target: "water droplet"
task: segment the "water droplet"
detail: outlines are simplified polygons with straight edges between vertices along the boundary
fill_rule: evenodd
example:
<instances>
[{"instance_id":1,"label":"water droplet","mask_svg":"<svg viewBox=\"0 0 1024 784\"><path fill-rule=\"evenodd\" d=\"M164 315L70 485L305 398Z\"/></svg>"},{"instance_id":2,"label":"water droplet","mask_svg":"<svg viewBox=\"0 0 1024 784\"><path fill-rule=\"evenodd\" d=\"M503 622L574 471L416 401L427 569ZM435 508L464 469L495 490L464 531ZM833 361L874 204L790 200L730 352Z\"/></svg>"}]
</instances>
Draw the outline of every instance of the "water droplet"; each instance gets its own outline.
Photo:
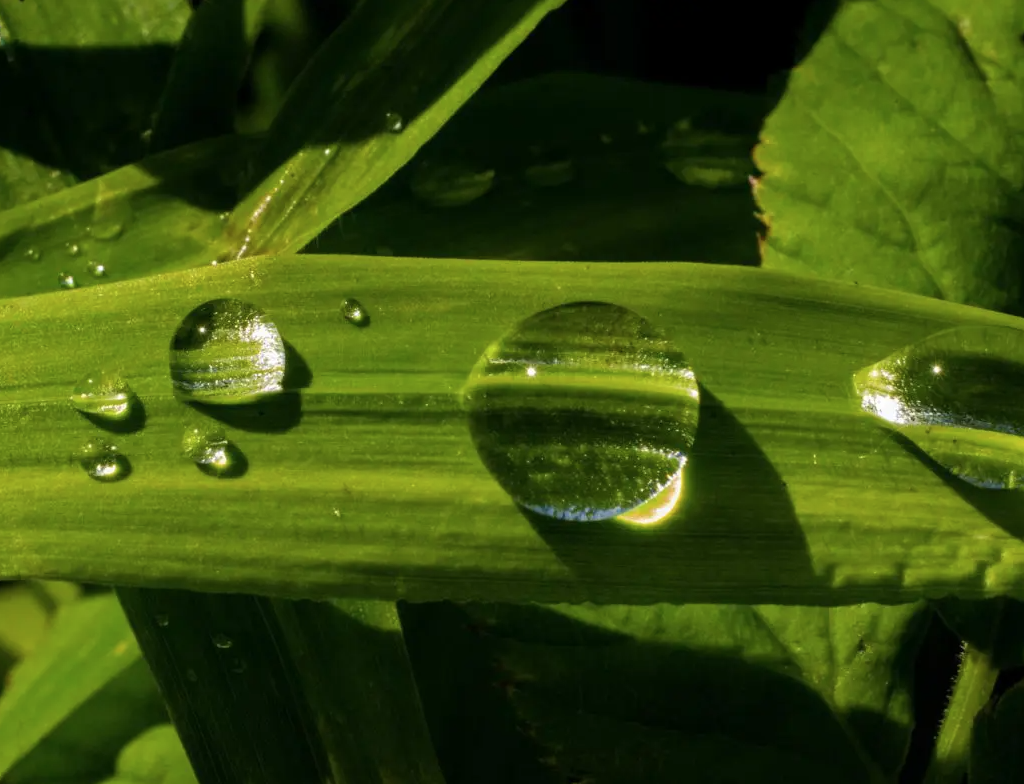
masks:
<instances>
[{"instance_id":1,"label":"water droplet","mask_svg":"<svg viewBox=\"0 0 1024 784\"><path fill-rule=\"evenodd\" d=\"M72 289L77 288L78 285L76 280L73 275L65 272L60 272L58 275L58 284L61 289Z\"/></svg>"},{"instance_id":2,"label":"water droplet","mask_svg":"<svg viewBox=\"0 0 1024 784\"><path fill-rule=\"evenodd\" d=\"M159 614L155 616L155 621L158 626L162 628L168 627L170 623L170 619L168 615L164 614Z\"/></svg>"},{"instance_id":3,"label":"water droplet","mask_svg":"<svg viewBox=\"0 0 1024 784\"><path fill-rule=\"evenodd\" d=\"M192 669L188 668L185 673L187 679L192 682L198 682L198 676L196 672Z\"/></svg>"},{"instance_id":4,"label":"water droplet","mask_svg":"<svg viewBox=\"0 0 1024 784\"><path fill-rule=\"evenodd\" d=\"M961 327L937 333L855 373L852 381L861 409L890 425L940 465L967 482L990 489L1006 489L1024 486L1024 409L1011 391L1024 388L1024 331L1006 327Z\"/></svg>"},{"instance_id":5,"label":"water droplet","mask_svg":"<svg viewBox=\"0 0 1024 784\"><path fill-rule=\"evenodd\" d=\"M247 670L247 665L244 659L236 658L230 662L229 669L232 673L239 674L243 673Z\"/></svg>"},{"instance_id":6,"label":"water droplet","mask_svg":"<svg viewBox=\"0 0 1024 784\"><path fill-rule=\"evenodd\" d=\"M79 450L78 457L79 463L88 476L98 481L107 482L112 482L124 479L130 474L130 465L125 457L118 450L116 446L107 442L98 440L90 440Z\"/></svg>"},{"instance_id":7,"label":"water droplet","mask_svg":"<svg viewBox=\"0 0 1024 784\"><path fill-rule=\"evenodd\" d=\"M348 322L356 326L361 327L369 326L370 322L370 317L368 312L359 300L353 298L349 298L344 301L342 305L342 315Z\"/></svg>"},{"instance_id":8,"label":"water droplet","mask_svg":"<svg viewBox=\"0 0 1024 784\"><path fill-rule=\"evenodd\" d=\"M183 400L215 404L233 404L250 402L263 396L282 391L285 366L284 344L275 325L256 306L233 299L217 299L202 304L185 317L174 334L170 350L170 371L175 394Z\"/></svg>"},{"instance_id":9,"label":"water droplet","mask_svg":"<svg viewBox=\"0 0 1024 784\"><path fill-rule=\"evenodd\" d=\"M556 158L541 161L528 166L525 171L525 178L530 184L540 187L553 187L565 184L571 181L576 173L572 160L568 158Z\"/></svg>"},{"instance_id":10,"label":"water droplet","mask_svg":"<svg viewBox=\"0 0 1024 784\"><path fill-rule=\"evenodd\" d=\"M182 440L182 453L205 472L219 476L229 474L237 463L237 451L221 428L205 424L186 427Z\"/></svg>"},{"instance_id":11,"label":"water droplet","mask_svg":"<svg viewBox=\"0 0 1024 784\"><path fill-rule=\"evenodd\" d=\"M153 129L147 129L142 131L140 135L140 139L144 145L148 145L150 143L153 133Z\"/></svg>"},{"instance_id":12,"label":"water droplet","mask_svg":"<svg viewBox=\"0 0 1024 784\"><path fill-rule=\"evenodd\" d=\"M68 242L65 246L66 252L71 256L78 256L81 250L80 246L76 243L72 242Z\"/></svg>"},{"instance_id":13,"label":"water droplet","mask_svg":"<svg viewBox=\"0 0 1024 784\"><path fill-rule=\"evenodd\" d=\"M388 132L393 133L400 133L404 128L404 121L400 114L389 112L385 116L385 127Z\"/></svg>"},{"instance_id":14,"label":"water droplet","mask_svg":"<svg viewBox=\"0 0 1024 784\"><path fill-rule=\"evenodd\" d=\"M230 215L230 212L225 211L225 212L220 213L218 217L221 222L225 222L229 219Z\"/></svg>"},{"instance_id":15,"label":"water droplet","mask_svg":"<svg viewBox=\"0 0 1024 784\"><path fill-rule=\"evenodd\" d=\"M722 187L748 187L750 175L754 173L754 168L749 152L749 142L736 136L719 132L695 129L689 119L682 119L669 128L661 144L664 168L681 182L690 186L717 188Z\"/></svg>"},{"instance_id":16,"label":"water droplet","mask_svg":"<svg viewBox=\"0 0 1024 784\"><path fill-rule=\"evenodd\" d=\"M96 278L101 278L107 276L107 271L104 264L95 262L90 262L87 266L87 270L90 274L92 276Z\"/></svg>"},{"instance_id":17,"label":"water droplet","mask_svg":"<svg viewBox=\"0 0 1024 784\"><path fill-rule=\"evenodd\" d=\"M40 260L42 256L41 252L37 248L31 247L33 248L28 248L25 252L25 256L29 261L36 262Z\"/></svg>"},{"instance_id":18,"label":"water droplet","mask_svg":"<svg viewBox=\"0 0 1024 784\"><path fill-rule=\"evenodd\" d=\"M677 504L683 487L681 475L693 443L699 412L699 391L695 376L685 359L655 327L634 312L611 304L587 302L560 306L529 317L487 350L475 367L464 393L472 436L483 463L515 501L526 508L551 517L568 520L601 520L644 510L638 508L671 494L674 483L680 488L671 504Z\"/></svg>"},{"instance_id":19,"label":"water droplet","mask_svg":"<svg viewBox=\"0 0 1024 784\"><path fill-rule=\"evenodd\" d=\"M415 196L431 206L442 207L462 206L479 198L488 192L493 185L495 173L493 169L476 168L467 164L424 161L415 168L410 183L411 190Z\"/></svg>"},{"instance_id":20,"label":"water droplet","mask_svg":"<svg viewBox=\"0 0 1024 784\"><path fill-rule=\"evenodd\" d=\"M123 196L116 194L109 188L100 185L88 231L89 235L97 240L108 241L116 239L121 236L131 218L131 208L128 202Z\"/></svg>"},{"instance_id":21,"label":"water droplet","mask_svg":"<svg viewBox=\"0 0 1024 784\"><path fill-rule=\"evenodd\" d=\"M224 634L218 634L212 636L212 641L215 647L223 650L230 649L233 645L231 638Z\"/></svg>"},{"instance_id":22,"label":"water droplet","mask_svg":"<svg viewBox=\"0 0 1024 784\"><path fill-rule=\"evenodd\" d=\"M86 374L75 386L70 399L73 406L81 412L107 420L116 421L124 420L130 415L132 402L134 397L131 389L119 374L107 371Z\"/></svg>"},{"instance_id":23,"label":"water droplet","mask_svg":"<svg viewBox=\"0 0 1024 784\"><path fill-rule=\"evenodd\" d=\"M601 143L607 145L612 143L613 139L610 134L603 133L599 135L599 139Z\"/></svg>"}]
</instances>

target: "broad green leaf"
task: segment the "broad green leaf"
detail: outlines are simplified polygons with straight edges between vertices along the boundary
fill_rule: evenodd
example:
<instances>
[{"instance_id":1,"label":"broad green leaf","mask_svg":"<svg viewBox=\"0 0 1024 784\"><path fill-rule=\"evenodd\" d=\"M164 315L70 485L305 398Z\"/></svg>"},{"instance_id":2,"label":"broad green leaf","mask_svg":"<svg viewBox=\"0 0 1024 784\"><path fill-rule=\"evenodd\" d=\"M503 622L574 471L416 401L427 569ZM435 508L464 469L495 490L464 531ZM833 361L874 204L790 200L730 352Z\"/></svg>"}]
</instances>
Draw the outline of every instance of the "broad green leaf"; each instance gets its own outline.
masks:
<instances>
[{"instance_id":1,"label":"broad green leaf","mask_svg":"<svg viewBox=\"0 0 1024 784\"><path fill-rule=\"evenodd\" d=\"M980 713L975 722L971 752L969 778L970 784L1013 784L1024 778L1024 746L1020 741L1021 728L1024 724L1024 684L1019 683L1006 692L1000 699Z\"/></svg>"},{"instance_id":2,"label":"broad green leaf","mask_svg":"<svg viewBox=\"0 0 1024 784\"><path fill-rule=\"evenodd\" d=\"M0 774L6 784L45 784L56 780L90 782L110 771L116 752L140 730L160 720L164 714L151 677L139 655L138 647L112 594L80 600L61 609L46 640L12 672L11 685L0 700Z\"/></svg>"},{"instance_id":3,"label":"broad green leaf","mask_svg":"<svg viewBox=\"0 0 1024 784\"><path fill-rule=\"evenodd\" d=\"M584 774L596 782L676 781L682 769L699 781L880 782L893 780L900 769L913 722L910 690L915 654L923 628L923 605L828 608L719 605L633 607L586 605L507 609L500 606L478 609L502 667L512 680L511 698L536 739L549 748L553 763L563 775Z\"/></svg>"},{"instance_id":4,"label":"broad green leaf","mask_svg":"<svg viewBox=\"0 0 1024 784\"><path fill-rule=\"evenodd\" d=\"M392 602L337 600L330 603L277 601L273 605L285 631L306 694L315 712L338 778L350 784L387 784L392 781L425 784L444 784L425 722L396 607Z\"/></svg>"},{"instance_id":5,"label":"broad green leaf","mask_svg":"<svg viewBox=\"0 0 1024 784\"><path fill-rule=\"evenodd\" d=\"M0 372L14 383L0 390L8 449L0 457L0 479L18 491L0 499L0 577L37 576L116 584L315 597L627 602L896 603L940 596L1024 598L1024 498L972 487L912 455L859 409L851 388L853 371L933 332L960 324L1021 325L1013 317L894 292L815 281L740 267L665 263L649 265L458 261L307 256L256 259L105 286L3 301L0 330L17 335L0 358ZM459 395L479 355L521 319L562 302L610 301L650 319L686 354L703 389L701 418L680 512L659 526L570 525L525 518L479 461ZM292 347L291 365L300 388L261 404L201 412L187 409L171 393L167 348L182 318L205 300L236 297L263 309ZM146 409L143 429L110 436L135 469L126 482L93 482L70 456L98 431L67 402L77 380L105 365L118 366ZM185 422L216 414L228 436L248 461L246 475L224 481L205 476L179 452ZM372 327L358 330L340 317L341 301L357 296L373 316Z\"/></svg>"},{"instance_id":6,"label":"broad green leaf","mask_svg":"<svg viewBox=\"0 0 1024 784\"><path fill-rule=\"evenodd\" d=\"M750 155L766 105L759 97L661 85L583 74L555 74L479 91L394 178L314 240L307 250L319 253L360 253L428 257L617 260L687 259L752 264L758 260L754 211L747 179L754 171Z\"/></svg>"},{"instance_id":7,"label":"broad green leaf","mask_svg":"<svg viewBox=\"0 0 1024 784\"><path fill-rule=\"evenodd\" d=\"M807 58L791 72L786 93L766 123L754 158L765 175L754 191L769 229L762 261L769 268L889 287L994 309L1018 308L1024 241L1024 52L1019 39L1024 29L1024 7L1016 0L934 0L874 0L843 3Z\"/></svg>"},{"instance_id":8,"label":"broad green leaf","mask_svg":"<svg viewBox=\"0 0 1024 784\"><path fill-rule=\"evenodd\" d=\"M49 613L47 608L29 583L0 584L0 651L13 659L20 659L36 647L45 635L49 622Z\"/></svg>"},{"instance_id":9,"label":"broad green leaf","mask_svg":"<svg viewBox=\"0 0 1024 784\"><path fill-rule=\"evenodd\" d=\"M196 779L174 727L169 724L160 724L145 731L123 748L117 759L117 773L115 777L105 780L102 784L195 784Z\"/></svg>"},{"instance_id":10,"label":"broad green leaf","mask_svg":"<svg viewBox=\"0 0 1024 784\"><path fill-rule=\"evenodd\" d=\"M57 173L64 171L81 181L140 159L144 148L142 133L147 130L168 71L175 46L189 18L189 4L175 0L126 0L98 3L63 0L25 3L18 0L0 0L0 91L4 96L4 111L0 118L0 148L31 159ZM2 169L0 186L18 187L24 199L48 193L31 184L28 168L23 162L14 173ZM22 200L1 198L0 203L12 204Z\"/></svg>"},{"instance_id":11,"label":"broad green leaf","mask_svg":"<svg viewBox=\"0 0 1024 784\"><path fill-rule=\"evenodd\" d=\"M229 223L230 240L222 249L226 258L299 250L338 216L370 195L417 152L547 14L564 0L516 0L495 5L469 0L400 0L389 3L360 3L326 43L295 82L269 133L257 170L261 181L233 213Z\"/></svg>"},{"instance_id":12,"label":"broad green leaf","mask_svg":"<svg viewBox=\"0 0 1024 784\"><path fill-rule=\"evenodd\" d=\"M223 232L224 224L219 212L234 204L235 181L252 143L229 136L177 149L4 212L0 212L0 296L16 296L57 290L60 273L72 275L79 287L149 275L165 270L192 267L212 260L211 246ZM97 279L90 272L90 264L103 266L104 275Z\"/></svg>"},{"instance_id":13,"label":"broad green leaf","mask_svg":"<svg viewBox=\"0 0 1024 784\"><path fill-rule=\"evenodd\" d=\"M268 599L242 595L212 596L186 591L160 591L118 588L117 594L155 677L197 777L205 784L274 784L287 781L316 782L330 780L332 772L319 734L315 716L301 688L294 657L290 654L287 638Z\"/></svg>"},{"instance_id":14,"label":"broad green leaf","mask_svg":"<svg viewBox=\"0 0 1024 784\"><path fill-rule=\"evenodd\" d=\"M219 0L200 5L191 16L176 53L160 102L149 142L150 152L161 151L233 132L237 94L250 56L253 43L263 21L263 13L268 0Z\"/></svg>"}]
</instances>

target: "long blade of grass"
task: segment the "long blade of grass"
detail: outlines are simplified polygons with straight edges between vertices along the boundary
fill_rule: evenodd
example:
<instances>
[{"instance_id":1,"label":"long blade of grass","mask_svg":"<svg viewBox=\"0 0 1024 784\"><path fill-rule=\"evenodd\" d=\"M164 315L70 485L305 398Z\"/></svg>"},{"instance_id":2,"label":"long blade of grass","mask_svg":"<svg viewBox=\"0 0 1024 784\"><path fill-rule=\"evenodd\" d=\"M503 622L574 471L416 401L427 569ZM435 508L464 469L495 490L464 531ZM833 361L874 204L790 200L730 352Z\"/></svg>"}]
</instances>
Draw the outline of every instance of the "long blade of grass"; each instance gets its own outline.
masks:
<instances>
[{"instance_id":1,"label":"long blade of grass","mask_svg":"<svg viewBox=\"0 0 1024 784\"><path fill-rule=\"evenodd\" d=\"M908 602L922 597L1024 595L1024 498L972 488L921 462L859 410L852 393L851 373L932 332L960 324L1022 325L1010 316L892 292L795 278L753 269L675 263L594 265L305 256L265 258L83 290L5 301L0 308L0 331L13 336L0 363L7 385L0 392L6 449L0 458L0 479L13 491L0 498L0 577L55 577L105 583L267 593L291 597L441 598L528 601L803 603ZM689 358L703 389L701 421L687 474L686 503L670 524L643 529L597 525L531 525L478 461L458 395L478 356L517 321L562 302L609 301L633 309L664 330ZM313 376L306 389L227 423L228 436L248 459L248 474L230 481L205 477L178 452L186 410L170 393L167 346L181 318L202 301L232 296L263 307ZM67 456L96 432L66 402L75 381L105 363L118 364L148 411L144 429L115 439L136 469L127 481L106 485L91 481ZM340 302L357 296L373 316L372 326L359 331L342 321Z\"/></svg>"},{"instance_id":2,"label":"long blade of grass","mask_svg":"<svg viewBox=\"0 0 1024 784\"><path fill-rule=\"evenodd\" d=\"M387 3L362 2L315 56L293 87L269 134L258 171L263 180L235 210L229 223L230 242L222 251L227 258L299 250L334 219L364 199L401 167L482 84L501 62L551 10L560 6L564 0L514 0L496 5L475 0L399 0Z\"/></svg>"}]
</instances>

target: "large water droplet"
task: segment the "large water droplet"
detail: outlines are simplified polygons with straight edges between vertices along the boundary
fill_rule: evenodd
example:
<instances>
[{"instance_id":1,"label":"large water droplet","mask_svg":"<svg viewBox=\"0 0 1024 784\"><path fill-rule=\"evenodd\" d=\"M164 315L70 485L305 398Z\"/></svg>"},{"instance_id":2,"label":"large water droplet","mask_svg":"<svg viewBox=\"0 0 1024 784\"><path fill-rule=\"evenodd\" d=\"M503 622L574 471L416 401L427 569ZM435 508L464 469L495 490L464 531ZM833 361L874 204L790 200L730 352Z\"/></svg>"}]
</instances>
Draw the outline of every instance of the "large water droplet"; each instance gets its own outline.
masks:
<instances>
[{"instance_id":1,"label":"large water droplet","mask_svg":"<svg viewBox=\"0 0 1024 784\"><path fill-rule=\"evenodd\" d=\"M342 315L349 323L362 328L370 325L370 316L366 309L358 299L350 298L344 301L342 305Z\"/></svg>"},{"instance_id":2,"label":"large water droplet","mask_svg":"<svg viewBox=\"0 0 1024 784\"><path fill-rule=\"evenodd\" d=\"M649 322L629 310L608 303L573 303L542 311L521 323L486 351L475 367L464 393L473 437L482 461L513 499L526 508L554 518L570 520L601 520L635 512L645 517L627 522L651 522L667 516L638 508L672 494L672 487L679 485L671 504L678 503L682 485L682 473L694 440L699 415L699 391L695 376L682 354Z\"/></svg>"},{"instance_id":3,"label":"large water droplet","mask_svg":"<svg viewBox=\"0 0 1024 784\"><path fill-rule=\"evenodd\" d=\"M76 385L70 398L72 405L81 412L107 420L116 421L124 420L130 415L133 398L132 390L120 375L106 370L86 375Z\"/></svg>"},{"instance_id":4,"label":"large water droplet","mask_svg":"<svg viewBox=\"0 0 1024 784\"><path fill-rule=\"evenodd\" d=\"M431 206L443 207L462 206L479 198L488 192L493 185L495 173L493 169L476 168L464 163L444 163L424 161L415 168L410 183L411 190L415 196Z\"/></svg>"},{"instance_id":5,"label":"large water droplet","mask_svg":"<svg viewBox=\"0 0 1024 784\"><path fill-rule=\"evenodd\" d=\"M61 289L72 289L77 288L78 285L76 280L73 275L65 272L60 272L58 275L58 284Z\"/></svg>"},{"instance_id":6,"label":"large water droplet","mask_svg":"<svg viewBox=\"0 0 1024 784\"><path fill-rule=\"evenodd\" d=\"M112 482L124 479L130 474L130 464L114 445L100 440L90 440L79 450L78 457L79 463L88 476L98 481L107 482Z\"/></svg>"},{"instance_id":7,"label":"large water droplet","mask_svg":"<svg viewBox=\"0 0 1024 784\"><path fill-rule=\"evenodd\" d=\"M131 219L131 208L127 200L122 196L114 193L101 185L95 203L91 220L87 230L90 236L97 240L106 241L114 240L121 236Z\"/></svg>"},{"instance_id":8,"label":"large water droplet","mask_svg":"<svg viewBox=\"0 0 1024 784\"><path fill-rule=\"evenodd\" d=\"M733 135L693 128L691 121L685 118L669 128L661 146L664 167L681 182L687 185L710 188L733 187L748 187L748 176L755 172L749 153L749 142Z\"/></svg>"},{"instance_id":9,"label":"large water droplet","mask_svg":"<svg viewBox=\"0 0 1024 784\"><path fill-rule=\"evenodd\" d=\"M388 132L398 134L404 129L404 121L400 114L393 112L387 112L385 116L385 127Z\"/></svg>"},{"instance_id":10,"label":"large water droplet","mask_svg":"<svg viewBox=\"0 0 1024 784\"><path fill-rule=\"evenodd\" d=\"M285 351L283 342L275 325L256 306L233 299L218 299L204 303L189 313L175 332L170 348L170 372L175 393L179 398L189 401L216 404L233 404L250 402L264 396L282 391L285 368Z\"/></svg>"},{"instance_id":11,"label":"large water droplet","mask_svg":"<svg viewBox=\"0 0 1024 784\"><path fill-rule=\"evenodd\" d=\"M230 475L238 465L239 453L220 427L204 424L186 427L182 440L182 453L195 463L203 472L216 476Z\"/></svg>"},{"instance_id":12,"label":"large water droplet","mask_svg":"<svg viewBox=\"0 0 1024 784\"><path fill-rule=\"evenodd\" d=\"M939 332L855 373L853 381L859 404L864 411L888 423L951 473L970 483L987 488L1013 488L1021 485L1024 474L1024 409L1013 392L1024 387L1024 331L1005 327L963 327Z\"/></svg>"}]
</instances>

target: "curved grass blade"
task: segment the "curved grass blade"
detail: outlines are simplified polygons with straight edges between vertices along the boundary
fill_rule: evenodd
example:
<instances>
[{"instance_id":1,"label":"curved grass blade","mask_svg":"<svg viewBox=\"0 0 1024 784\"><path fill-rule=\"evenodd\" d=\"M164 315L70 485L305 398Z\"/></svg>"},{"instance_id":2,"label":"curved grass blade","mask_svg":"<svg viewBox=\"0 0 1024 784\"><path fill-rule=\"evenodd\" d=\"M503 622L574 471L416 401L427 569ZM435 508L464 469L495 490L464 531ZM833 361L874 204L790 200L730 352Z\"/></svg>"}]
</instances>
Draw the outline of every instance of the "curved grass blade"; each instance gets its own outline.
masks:
<instances>
[{"instance_id":1,"label":"curved grass blade","mask_svg":"<svg viewBox=\"0 0 1024 784\"><path fill-rule=\"evenodd\" d=\"M209 247L222 235L224 224L218 213L235 203L234 179L253 143L227 136L174 150L26 204L0 213L0 296L8 297L57 290L59 273L71 274L80 286L102 282L89 274L89 263L105 268L105 280L120 280L208 263L213 257Z\"/></svg>"},{"instance_id":2,"label":"curved grass blade","mask_svg":"<svg viewBox=\"0 0 1024 784\"><path fill-rule=\"evenodd\" d=\"M114 597L107 595L80 600L61 609L52 630L38 649L13 671L11 685L0 700L0 775L5 783L18 784L102 776L111 766L117 750L138 731L161 720L166 715L134 638Z\"/></svg>"},{"instance_id":3,"label":"curved grass blade","mask_svg":"<svg viewBox=\"0 0 1024 784\"><path fill-rule=\"evenodd\" d=\"M308 256L258 259L92 289L4 301L0 307L0 331L10 336L1 364L0 407L8 450L0 455L0 479L18 492L0 498L0 577L59 577L93 582L274 594L291 597L445 598L529 601L803 603L905 602L923 597L1024 596L1024 500L1016 493L995 494L952 481L895 442L856 406L850 383L853 371L933 332L961 324L1021 325L1012 317L899 293L808 280L744 268L683 264L600 264L585 270L571 263L488 262ZM524 518L479 461L460 402L460 391L479 355L517 322L540 310L571 301L606 301L634 310L662 330L688 358L702 387L700 428L687 471L684 505L666 524L643 529L607 524L567 527ZM166 348L181 318L201 302L218 297L235 297L261 307L290 344L298 384L274 403L217 413L248 462L249 472L228 482L205 476L177 452L188 410L172 396ZM118 364L147 411L146 427L115 439L135 469L127 481L106 485L92 481L67 457L97 431L71 408L66 399L79 377L111 361ZM355 295L372 314L372 326L358 331L342 319L341 303Z\"/></svg>"},{"instance_id":4,"label":"curved grass blade","mask_svg":"<svg viewBox=\"0 0 1024 784\"><path fill-rule=\"evenodd\" d=\"M401 0L389 3L360 3L321 49L294 85L270 132L257 169L262 181L233 213L229 223L231 238L222 255L229 258L299 250L336 218L372 193L412 156L476 90L549 11L560 6L563 0L519 0L498 4L482 4L473 0Z\"/></svg>"}]
</instances>

